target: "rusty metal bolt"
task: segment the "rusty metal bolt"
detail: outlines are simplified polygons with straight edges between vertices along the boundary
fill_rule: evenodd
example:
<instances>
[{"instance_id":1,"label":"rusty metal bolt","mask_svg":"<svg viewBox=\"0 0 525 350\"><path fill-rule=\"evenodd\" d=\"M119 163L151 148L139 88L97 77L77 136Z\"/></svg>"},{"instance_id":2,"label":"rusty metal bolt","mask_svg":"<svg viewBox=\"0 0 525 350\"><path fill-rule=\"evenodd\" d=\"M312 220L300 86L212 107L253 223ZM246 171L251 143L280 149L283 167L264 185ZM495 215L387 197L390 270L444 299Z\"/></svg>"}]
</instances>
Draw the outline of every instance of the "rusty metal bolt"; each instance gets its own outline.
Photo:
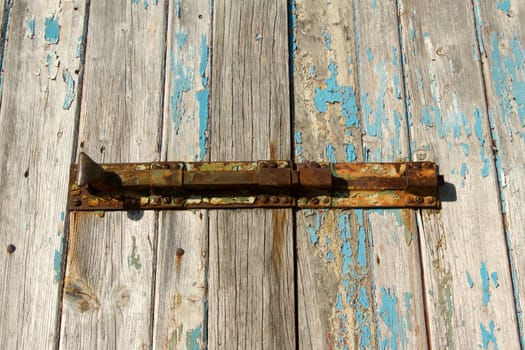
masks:
<instances>
[{"instance_id":1,"label":"rusty metal bolt","mask_svg":"<svg viewBox=\"0 0 525 350\"><path fill-rule=\"evenodd\" d=\"M162 201L163 204L169 204L171 201L170 197L162 197L161 201Z\"/></svg>"},{"instance_id":2,"label":"rusty metal bolt","mask_svg":"<svg viewBox=\"0 0 525 350\"><path fill-rule=\"evenodd\" d=\"M414 199L411 197L410 197L406 199L406 203L409 205L412 205L414 203Z\"/></svg>"},{"instance_id":3,"label":"rusty metal bolt","mask_svg":"<svg viewBox=\"0 0 525 350\"><path fill-rule=\"evenodd\" d=\"M416 202L419 204L423 204L424 202L424 198L419 196L416 198Z\"/></svg>"},{"instance_id":4,"label":"rusty metal bolt","mask_svg":"<svg viewBox=\"0 0 525 350\"><path fill-rule=\"evenodd\" d=\"M268 167L273 168L277 168L278 166L276 162L274 161L269 161L268 163Z\"/></svg>"},{"instance_id":5,"label":"rusty metal bolt","mask_svg":"<svg viewBox=\"0 0 525 350\"><path fill-rule=\"evenodd\" d=\"M325 204L329 204L330 202L330 198L326 197L325 196L322 200L323 203Z\"/></svg>"},{"instance_id":6,"label":"rusty metal bolt","mask_svg":"<svg viewBox=\"0 0 525 350\"><path fill-rule=\"evenodd\" d=\"M11 254L15 252L16 248L16 246L12 244L10 244L7 246L7 250L8 254Z\"/></svg>"},{"instance_id":7,"label":"rusty metal bolt","mask_svg":"<svg viewBox=\"0 0 525 350\"><path fill-rule=\"evenodd\" d=\"M311 199L311 203L315 205L318 205L320 201L319 202L319 198L315 197Z\"/></svg>"},{"instance_id":8,"label":"rusty metal bolt","mask_svg":"<svg viewBox=\"0 0 525 350\"><path fill-rule=\"evenodd\" d=\"M260 202L264 204L268 203L269 199L268 196L264 195L263 195L259 197L259 200L262 201Z\"/></svg>"},{"instance_id":9,"label":"rusty metal bolt","mask_svg":"<svg viewBox=\"0 0 525 350\"><path fill-rule=\"evenodd\" d=\"M431 197L429 198L428 199L428 203L432 205L433 204L435 203L435 198Z\"/></svg>"},{"instance_id":10,"label":"rusty metal bolt","mask_svg":"<svg viewBox=\"0 0 525 350\"><path fill-rule=\"evenodd\" d=\"M285 196L281 197L280 201L285 204L291 203L290 202L290 198L288 196Z\"/></svg>"},{"instance_id":11,"label":"rusty metal bolt","mask_svg":"<svg viewBox=\"0 0 525 350\"><path fill-rule=\"evenodd\" d=\"M154 205L159 205L161 202L161 198L157 196L156 196L152 198L151 203Z\"/></svg>"},{"instance_id":12,"label":"rusty metal bolt","mask_svg":"<svg viewBox=\"0 0 525 350\"><path fill-rule=\"evenodd\" d=\"M271 202L275 204L279 203L280 200L279 197L275 196L271 196L270 199Z\"/></svg>"},{"instance_id":13,"label":"rusty metal bolt","mask_svg":"<svg viewBox=\"0 0 525 350\"><path fill-rule=\"evenodd\" d=\"M184 249L179 247L179 248L176 249L176 256L178 257L182 257L180 256L184 255L185 251Z\"/></svg>"},{"instance_id":14,"label":"rusty metal bolt","mask_svg":"<svg viewBox=\"0 0 525 350\"><path fill-rule=\"evenodd\" d=\"M259 162L259 167L262 168L266 168L268 167L268 163L264 161L260 161L262 162Z\"/></svg>"},{"instance_id":15,"label":"rusty metal bolt","mask_svg":"<svg viewBox=\"0 0 525 350\"><path fill-rule=\"evenodd\" d=\"M72 200L72 204L75 206L79 206L83 203L82 202L80 199L76 198Z\"/></svg>"},{"instance_id":16,"label":"rusty metal bolt","mask_svg":"<svg viewBox=\"0 0 525 350\"><path fill-rule=\"evenodd\" d=\"M151 165L151 169L160 169L161 167L162 166L158 163L152 163Z\"/></svg>"},{"instance_id":17,"label":"rusty metal bolt","mask_svg":"<svg viewBox=\"0 0 525 350\"><path fill-rule=\"evenodd\" d=\"M173 203L177 205L182 205L184 202L185 201L183 197L174 197L173 199Z\"/></svg>"},{"instance_id":18,"label":"rusty metal bolt","mask_svg":"<svg viewBox=\"0 0 525 350\"><path fill-rule=\"evenodd\" d=\"M314 168L320 168L321 166L318 162L314 161L310 161L309 163L309 167Z\"/></svg>"}]
</instances>

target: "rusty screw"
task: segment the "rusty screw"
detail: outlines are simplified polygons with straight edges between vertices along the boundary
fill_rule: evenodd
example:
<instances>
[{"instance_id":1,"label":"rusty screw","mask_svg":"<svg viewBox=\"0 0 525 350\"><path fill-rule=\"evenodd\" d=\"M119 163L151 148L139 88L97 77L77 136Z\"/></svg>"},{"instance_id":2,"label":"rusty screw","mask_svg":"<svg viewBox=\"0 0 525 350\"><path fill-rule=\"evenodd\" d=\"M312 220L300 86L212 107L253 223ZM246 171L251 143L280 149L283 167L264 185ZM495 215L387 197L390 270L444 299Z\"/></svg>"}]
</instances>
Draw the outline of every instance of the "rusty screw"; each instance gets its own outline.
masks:
<instances>
[{"instance_id":1,"label":"rusty screw","mask_svg":"<svg viewBox=\"0 0 525 350\"><path fill-rule=\"evenodd\" d=\"M268 167L268 163L264 161L262 161L259 163L259 167L263 168L267 168Z\"/></svg>"},{"instance_id":2,"label":"rusty screw","mask_svg":"<svg viewBox=\"0 0 525 350\"><path fill-rule=\"evenodd\" d=\"M286 196L282 196L284 197L280 197L282 198L280 199L282 203L287 204L290 202L290 198Z\"/></svg>"},{"instance_id":3,"label":"rusty screw","mask_svg":"<svg viewBox=\"0 0 525 350\"><path fill-rule=\"evenodd\" d=\"M314 168L320 168L321 166L318 162L312 161L309 162L309 167Z\"/></svg>"},{"instance_id":4,"label":"rusty screw","mask_svg":"<svg viewBox=\"0 0 525 350\"><path fill-rule=\"evenodd\" d=\"M170 197L162 197L161 201L162 201L163 204L169 204L171 201Z\"/></svg>"},{"instance_id":5,"label":"rusty screw","mask_svg":"<svg viewBox=\"0 0 525 350\"><path fill-rule=\"evenodd\" d=\"M275 196L271 196L270 199L271 202L275 204L279 203L280 200L279 197Z\"/></svg>"},{"instance_id":6,"label":"rusty screw","mask_svg":"<svg viewBox=\"0 0 525 350\"><path fill-rule=\"evenodd\" d=\"M180 256L184 255L185 251L184 249L179 247L179 248L176 249L176 256L178 257L182 257Z\"/></svg>"},{"instance_id":7,"label":"rusty screw","mask_svg":"<svg viewBox=\"0 0 525 350\"><path fill-rule=\"evenodd\" d=\"M328 204L330 202L330 198L326 197L325 196L322 200L322 201L324 204Z\"/></svg>"},{"instance_id":8,"label":"rusty screw","mask_svg":"<svg viewBox=\"0 0 525 350\"><path fill-rule=\"evenodd\" d=\"M182 197L174 197L173 200L174 204L178 205L182 205L184 202L184 198Z\"/></svg>"},{"instance_id":9,"label":"rusty screw","mask_svg":"<svg viewBox=\"0 0 525 350\"><path fill-rule=\"evenodd\" d=\"M424 198L419 196L417 197L416 198L416 202L419 204L423 204L424 202Z\"/></svg>"},{"instance_id":10,"label":"rusty screw","mask_svg":"<svg viewBox=\"0 0 525 350\"><path fill-rule=\"evenodd\" d=\"M315 205L318 205L320 201L319 202L319 198L315 197L311 199L311 203Z\"/></svg>"},{"instance_id":11,"label":"rusty screw","mask_svg":"<svg viewBox=\"0 0 525 350\"><path fill-rule=\"evenodd\" d=\"M435 198L431 197L428 199L428 203L432 205L433 204L435 203Z\"/></svg>"},{"instance_id":12,"label":"rusty screw","mask_svg":"<svg viewBox=\"0 0 525 350\"><path fill-rule=\"evenodd\" d=\"M264 195L263 195L259 197L259 200L262 201L260 202L264 204L268 203L269 199L268 196Z\"/></svg>"},{"instance_id":13,"label":"rusty screw","mask_svg":"<svg viewBox=\"0 0 525 350\"><path fill-rule=\"evenodd\" d=\"M157 197L153 197L151 203L154 205L159 205L161 202L161 198L156 196Z\"/></svg>"},{"instance_id":14,"label":"rusty screw","mask_svg":"<svg viewBox=\"0 0 525 350\"><path fill-rule=\"evenodd\" d=\"M72 200L72 204L75 206L80 206L82 203L80 199L76 198Z\"/></svg>"},{"instance_id":15,"label":"rusty screw","mask_svg":"<svg viewBox=\"0 0 525 350\"><path fill-rule=\"evenodd\" d=\"M272 168L277 168L278 166L276 162L274 161L269 161L268 164L269 167Z\"/></svg>"},{"instance_id":16,"label":"rusty screw","mask_svg":"<svg viewBox=\"0 0 525 350\"><path fill-rule=\"evenodd\" d=\"M16 248L16 246L12 244L10 244L7 246L7 250L8 254L11 254L15 252Z\"/></svg>"}]
</instances>

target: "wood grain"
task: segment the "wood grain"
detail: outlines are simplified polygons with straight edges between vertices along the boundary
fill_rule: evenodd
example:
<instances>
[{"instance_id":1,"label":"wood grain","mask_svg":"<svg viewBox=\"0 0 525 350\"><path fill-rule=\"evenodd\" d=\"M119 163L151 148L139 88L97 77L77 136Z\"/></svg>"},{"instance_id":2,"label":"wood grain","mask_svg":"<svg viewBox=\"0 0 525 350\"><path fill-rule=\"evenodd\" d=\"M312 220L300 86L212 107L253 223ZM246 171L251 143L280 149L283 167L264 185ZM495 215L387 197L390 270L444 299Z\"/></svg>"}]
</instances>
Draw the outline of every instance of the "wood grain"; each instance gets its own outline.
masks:
<instances>
[{"instance_id":1,"label":"wood grain","mask_svg":"<svg viewBox=\"0 0 525 350\"><path fill-rule=\"evenodd\" d=\"M254 1L230 3L222 0L214 2L211 107L211 160L224 160L286 159L290 157L290 135L286 1ZM291 210L258 210L210 211L209 216L210 233L209 238L209 348L217 349L244 348L295 348L295 330L292 217Z\"/></svg>"},{"instance_id":2,"label":"wood grain","mask_svg":"<svg viewBox=\"0 0 525 350\"><path fill-rule=\"evenodd\" d=\"M209 159L209 132L208 111L210 67L211 15L210 1L182 1L169 4L166 64L164 119L163 126L162 159L194 161ZM154 348L173 349L190 349L206 348L207 340L207 306L208 218L206 210L180 212L160 212L158 248L156 272L154 342Z\"/></svg>"},{"instance_id":3,"label":"wood grain","mask_svg":"<svg viewBox=\"0 0 525 350\"><path fill-rule=\"evenodd\" d=\"M98 162L127 162L160 160L159 152L163 89L162 80L164 61L162 54L165 41L164 2L116 2L92 1L90 7L79 137L79 151L85 151ZM152 343L152 318L155 253L157 238L156 217L154 212L116 212L100 217L95 213L72 213L64 290L64 301L60 344L60 348L149 348Z\"/></svg>"},{"instance_id":4,"label":"wood grain","mask_svg":"<svg viewBox=\"0 0 525 350\"><path fill-rule=\"evenodd\" d=\"M320 7L309 1L296 1L294 78L295 96L295 145L296 159L322 159L332 161L398 161L409 156L409 146L401 71L399 40L397 32L389 29L397 26L396 8L394 3L358 2L352 4L337 1ZM393 210L317 211L306 210L298 214L298 251L299 337L302 348L346 348L407 347L422 348L427 346L418 248L414 216L408 211ZM383 33L382 40L377 40L377 32Z\"/></svg>"},{"instance_id":5,"label":"wood grain","mask_svg":"<svg viewBox=\"0 0 525 350\"><path fill-rule=\"evenodd\" d=\"M59 335L57 329L63 259L66 191L75 129L76 97L78 77L75 73L80 63L71 44L81 35L85 8L83 2L78 2L75 8L69 2L58 6L56 1L9 1L10 9L7 13L4 1L2 8L2 23L8 22L7 40L4 53L2 80L2 98L0 116L0 197L0 240L1 244L0 263L0 349L45 349L54 347Z\"/></svg>"},{"instance_id":6,"label":"wood grain","mask_svg":"<svg viewBox=\"0 0 525 350\"><path fill-rule=\"evenodd\" d=\"M474 12L478 44L485 82L493 149L496 161L496 168L499 185L504 227L507 241L507 248L510 259L511 272L521 346L525 349L525 330L523 322L523 306L525 306L525 280L524 276L525 270L525 213L522 209L525 198L525 183L522 179L525 161L525 88L525 23L523 19L525 12L525 3L521 1L498 2L494 1L474 1Z\"/></svg>"},{"instance_id":7,"label":"wood grain","mask_svg":"<svg viewBox=\"0 0 525 350\"><path fill-rule=\"evenodd\" d=\"M408 100L411 127L410 132L414 145L427 150L427 156L438 163L449 185L444 188L445 201L440 211L423 211L419 217L419 227L422 249L422 263L426 293L430 343L432 348L474 348L478 346L500 348L519 348L512 284L504 233L498 201L498 190L481 72L479 63L473 9L470 3L445 0L440 2L400 1L400 13L405 77L407 82Z\"/></svg>"}]
</instances>

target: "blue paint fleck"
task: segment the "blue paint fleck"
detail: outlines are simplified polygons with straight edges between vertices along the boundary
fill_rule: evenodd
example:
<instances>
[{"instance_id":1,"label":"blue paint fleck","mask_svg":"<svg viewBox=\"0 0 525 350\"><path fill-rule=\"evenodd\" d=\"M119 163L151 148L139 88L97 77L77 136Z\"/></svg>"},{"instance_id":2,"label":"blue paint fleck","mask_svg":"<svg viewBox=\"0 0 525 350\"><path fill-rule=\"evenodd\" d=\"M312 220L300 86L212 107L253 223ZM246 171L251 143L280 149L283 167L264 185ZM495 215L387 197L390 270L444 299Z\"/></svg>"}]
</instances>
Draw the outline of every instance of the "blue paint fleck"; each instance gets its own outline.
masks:
<instances>
[{"instance_id":1,"label":"blue paint fleck","mask_svg":"<svg viewBox=\"0 0 525 350\"><path fill-rule=\"evenodd\" d=\"M69 110L71 106L75 96L74 90L75 86L75 82L72 76L69 72L68 70L64 69L63 72L63 79L66 84L66 88L63 106L62 106L64 110Z\"/></svg>"},{"instance_id":2,"label":"blue paint fleck","mask_svg":"<svg viewBox=\"0 0 525 350\"><path fill-rule=\"evenodd\" d=\"M485 262L481 262L480 274L482 283L482 300L483 306L487 306L489 301L490 301L491 295L489 291L489 274L487 270L486 264Z\"/></svg>"},{"instance_id":3,"label":"blue paint fleck","mask_svg":"<svg viewBox=\"0 0 525 350\"><path fill-rule=\"evenodd\" d=\"M474 0L474 10L475 22L477 37L479 48L479 49L482 55L485 51L483 43L482 34L482 30L483 22L481 18L480 11L480 5L479 0Z\"/></svg>"},{"instance_id":4,"label":"blue paint fleck","mask_svg":"<svg viewBox=\"0 0 525 350\"><path fill-rule=\"evenodd\" d=\"M372 53L371 48L367 48L366 53L367 51L367 58L370 63L372 61L374 57Z\"/></svg>"},{"instance_id":5,"label":"blue paint fleck","mask_svg":"<svg viewBox=\"0 0 525 350\"><path fill-rule=\"evenodd\" d=\"M407 329L410 331L412 331L412 325L410 319L411 302L410 301L413 297L412 293L408 292L405 292L403 295L404 299L405 313L405 318Z\"/></svg>"},{"instance_id":6,"label":"blue paint fleck","mask_svg":"<svg viewBox=\"0 0 525 350\"><path fill-rule=\"evenodd\" d=\"M372 12L375 12L376 8L376 0L372 0L371 3Z\"/></svg>"},{"instance_id":7,"label":"blue paint fleck","mask_svg":"<svg viewBox=\"0 0 525 350\"><path fill-rule=\"evenodd\" d=\"M202 325L200 325L194 329L187 332L186 335L186 349L191 350L197 350L201 349L201 339L200 339L202 331Z\"/></svg>"},{"instance_id":8,"label":"blue paint fleck","mask_svg":"<svg viewBox=\"0 0 525 350\"><path fill-rule=\"evenodd\" d=\"M301 163L304 159L304 158L302 154L302 134L300 131L296 131L294 134L295 147L295 151L296 155Z\"/></svg>"},{"instance_id":9,"label":"blue paint fleck","mask_svg":"<svg viewBox=\"0 0 525 350\"><path fill-rule=\"evenodd\" d=\"M178 47L182 49L183 48L186 46L187 42L187 33L183 32L177 32L175 35L175 39Z\"/></svg>"},{"instance_id":10,"label":"blue paint fleck","mask_svg":"<svg viewBox=\"0 0 525 350\"><path fill-rule=\"evenodd\" d=\"M297 16L296 1L294 0L290 0L289 3L288 15L289 31L289 49L290 59L292 63L290 69L293 73L293 60L295 57L295 52L297 49L296 39L295 35L295 31L297 28Z\"/></svg>"},{"instance_id":11,"label":"blue paint fleck","mask_svg":"<svg viewBox=\"0 0 525 350\"><path fill-rule=\"evenodd\" d=\"M336 163L335 150L331 143L328 143L325 150L325 155L329 162Z\"/></svg>"},{"instance_id":12,"label":"blue paint fleck","mask_svg":"<svg viewBox=\"0 0 525 350\"><path fill-rule=\"evenodd\" d=\"M345 213L338 216L338 229L340 233L340 241L342 242L341 251L342 260L341 271L343 274L347 274L350 272L352 265L352 251L350 243L350 231L349 214Z\"/></svg>"},{"instance_id":13,"label":"blue paint fleck","mask_svg":"<svg viewBox=\"0 0 525 350\"><path fill-rule=\"evenodd\" d=\"M495 288L499 287L499 278L497 272L492 272L491 274L491 278L493 282L493 284Z\"/></svg>"},{"instance_id":14,"label":"blue paint fleck","mask_svg":"<svg viewBox=\"0 0 525 350\"><path fill-rule=\"evenodd\" d=\"M181 14L181 0L175 0L175 11L177 18L180 18Z\"/></svg>"},{"instance_id":15,"label":"blue paint fleck","mask_svg":"<svg viewBox=\"0 0 525 350\"><path fill-rule=\"evenodd\" d=\"M470 274L468 273L470 272L465 272L466 274L467 281L469 288L473 289L474 283Z\"/></svg>"},{"instance_id":16,"label":"blue paint fleck","mask_svg":"<svg viewBox=\"0 0 525 350\"><path fill-rule=\"evenodd\" d=\"M77 44L75 54L75 58L80 58L83 52L83 37L82 35L77 38Z\"/></svg>"},{"instance_id":17,"label":"blue paint fleck","mask_svg":"<svg viewBox=\"0 0 525 350\"><path fill-rule=\"evenodd\" d=\"M185 67L180 57L175 55L174 51L172 49L170 55L170 68L173 74L173 92L170 98L170 103L172 111L176 135L178 134L182 117L184 114L183 94L192 88L193 74L191 68ZM185 33L177 33L174 37L180 48L185 45L187 37ZM204 95L200 98L204 100Z\"/></svg>"},{"instance_id":18,"label":"blue paint fleck","mask_svg":"<svg viewBox=\"0 0 525 350\"><path fill-rule=\"evenodd\" d=\"M315 222L313 226L310 224L307 225L307 229L311 243L315 245L319 242L319 232L320 228L324 222L325 218L325 212L322 210L320 210L315 212L316 216L315 217Z\"/></svg>"},{"instance_id":19,"label":"blue paint fleck","mask_svg":"<svg viewBox=\"0 0 525 350\"><path fill-rule=\"evenodd\" d=\"M482 113L480 109L476 107L474 108L475 128L474 126L475 133L479 141L481 147L483 147L485 142L483 135L482 124Z\"/></svg>"},{"instance_id":20,"label":"blue paint fleck","mask_svg":"<svg viewBox=\"0 0 525 350\"><path fill-rule=\"evenodd\" d=\"M33 18L31 18L28 23L28 34L29 38L33 39L35 32L35 19Z\"/></svg>"},{"instance_id":21,"label":"blue paint fleck","mask_svg":"<svg viewBox=\"0 0 525 350\"><path fill-rule=\"evenodd\" d=\"M340 311L343 310L343 301L342 294L340 293L338 293L337 296L336 309Z\"/></svg>"},{"instance_id":22,"label":"blue paint fleck","mask_svg":"<svg viewBox=\"0 0 525 350\"><path fill-rule=\"evenodd\" d=\"M376 137L380 139L382 138L382 128L387 125L387 120L384 101L387 89L386 59L384 60L375 66L374 70L379 76L379 90L376 102L376 108L373 112L373 108L367 103L368 93L361 94L361 105L363 109L363 113L365 132L367 135Z\"/></svg>"},{"instance_id":23,"label":"blue paint fleck","mask_svg":"<svg viewBox=\"0 0 525 350\"><path fill-rule=\"evenodd\" d=\"M318 88L315 89L315 95L314 99L317 110L322 113L327 113L327 104L340 103L340 110L345 120L345 126L348 130L351 126L358 127L359 123L357 115L357 107L354 89L348 86L340 86L337 81L337 77L338 73L336 64L331 59L328 68L330 72L330 77L325 80L326 88L322 89Z\"/></svg>"},{"instance_id":24,"label":"blue paint fleck","mask_svg":"<svg viewBox=\"0 0 525 350\"><path fill-rule=\"evenodd\" d=\"M393 79L394 81L394 90L395 96L397 99L401 99L400 77L399 68L398 55L396 46L395 48L394 46L392 49L393 58L392 56L392 65L394 66L395 72Z\"/></svg>"},{"instance_id":25,"label":"blue paint fleck","mask_svg":"<svg viewBox=\"0 0 525 350\"><path fill-rule=\"evenodd\" d=\"M255 40L258 41L262 39L262 37L259 32L256 32L255 36Z\"/></svg>"},{"instance_id":26,"label":"blue paint fleck","mask_svg":"<svg viewBox=\"0 0 525 350\"><path fill-rule=\"evenodd\" d=\"M357 158L356 152L355 148L353 144L347 144L345 148L346 160L346 161L351 162L355 161Z\"/></svg>"},{"instance_id":27,"label":"blue paint fleck","mask_svg":"<svg viewBox=\"0 0 525 350\"><path fill-rule=\"evenodd\" d=\"M330 51L332 50L331 45L331 35L328 33L326 25L325 24L323 31L323 35L325 43L326 48Z\"/></svg>"},{"instance_id":28,"label":"blue paint fleck","mask_svg":"<svg viewBox=\"0 0 525 350\"><path fill-rule=\"evenodd\" d=\"M494 331L495 329L495 325L493 320L492 319L489 323L489 327L490 331L488 331L484 325L480 321L480 328L482 339L482 346L484 349L488 349L488 346L491 341L494 345L494 350L498 350L498 346Z\"/></svg>"},{"instance_id":29,"label":"blue paint fleck","mask_svg":"<svg viewBox=\"0 0 525 350\"><path fill-rule=\"evenodd\" d=\"M358 241L357 260L358 264L362 267L364 272L366 273L366 248L365 241L366 237L364 228L363 215L363 210L358 208L355 212L357 218L357 222L359 226L358 233Z\"/></svg>"},{"instance_id":30,"label":"blue paint fleck","mask_svg":"<svg viewBox=\"0 0 525 350\"><path fill-rule=\"evenodd\" d=\"M511 3L510 5L510 0L503 0L497 3L497 8L502 11L506 14L509 15L510 13Z\"/></svg>"},{"instance_id":31,"label":"blue paint fleck","mask_svg":"<svg viewBox=\"0 0 525 350\"><path fill-rule=\"evenodd\" d=\"M334 260L335 258L334 252L333 251L329 251L326 253L325 260L328 263Z\"/></svg>"},{"instance_id":32,"label":"blue paint fleck","mask_svg":"<svg viewBox=\"0 0 525 350\"><path fill-rule=\"evenodd\" d=\"M57 44L59 40L60 26L58 22L58 18L54 16L50 17L46 17L45 20L45 30L44 37L47 43L52 44Z\"/></svg>"}]
</instances>

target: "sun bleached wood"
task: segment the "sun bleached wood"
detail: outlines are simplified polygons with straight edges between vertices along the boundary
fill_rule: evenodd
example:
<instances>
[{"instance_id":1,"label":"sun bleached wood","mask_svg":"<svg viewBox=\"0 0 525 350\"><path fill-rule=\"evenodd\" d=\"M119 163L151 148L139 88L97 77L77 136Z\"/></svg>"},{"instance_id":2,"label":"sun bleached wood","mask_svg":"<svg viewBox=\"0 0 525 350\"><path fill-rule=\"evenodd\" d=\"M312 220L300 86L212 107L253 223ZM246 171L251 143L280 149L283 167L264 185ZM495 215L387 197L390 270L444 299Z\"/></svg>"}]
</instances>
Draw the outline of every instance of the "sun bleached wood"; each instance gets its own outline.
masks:
<instances>
[{"instance_id":1,"label":"sun bleached wood","mask_svg":"<svg viewBox=\"0 0 525 350\"><path fill-rule=\"evenodd\" d=\"M115 2L91 1L85 63L85 70L77 151L87 152L97 162L126 162L159 160L160 131L162 114L162 78L164 61L162 53L165 40L164 2ZM72 213L65 282L60 348L149 348L152 342L154 265L157 237L155 212L119 212L107 213L102 217L92 213Z\"/></svg>"},{"instance_id":2,"label":"sun bleached wood","mask_svg":"<svg viewBox=\"0 0 525 350\"><path fill-rule=\"evenodd\" d=\"M56 1L28 2L24 1L3 2L1 26L8 22L1 77L2 81L2 97L0 115L0 197L0 318L0 349L42 349L53 348L58 338L57 326L60 297L64 240L65 211L68 175L74 136L77 92L76 87L70 90L64 80L64 76L78 84L78 75L74 74L80 63L71 44L81 35L85 8L83 2L77 2L75 10L70 2L59 5ZM45 38L46 18L60 26L57 39ZM64 101L68 94L73 102L64 108ZM7 2L11 6L6 13Z\"/></svg>"},{"instance_id":3,"label":"sun bleached wood","mask_svg":"<svg viewBox=\"0 0 525 350\"><path fill-rule=\"evenodd\" d=\"M290 135L286 1L214 2L212 60L210 157L215 161L270 159L288 159L290 155ZM243 348L285 349L295 348L295 318L294 299L292 210L255 210L209 211L209 320L209 348L218 349Z\"/></svg>"},{"instance_id":4,"label":"sun bleached wood","mask_svg":"<svg viewBox=\"0 0 525 350\"><path fill-rule=\"evenodd\" d=\"M525 214L522 208L525 201L525 183L522 178L525 161L525 138L524 127L525 109L524 105L525 93L523 87L525 83L525 23L523 19L525 15L525 3L521 1L474 1L474 11L483 72L488 103L489 119L492 135L492 145L496 160L496 168L498 176L504 227L507 240L507 248L510 255L511 273L513 285L521 347L525 348L525 330L523 320L523 308L525 304L525 245Z\"/></svg>"},{"instance_id":5,"label":"sun bleached wood","mask_svg":"<svg viewBox=\"0 0 525 350\"><path fill-rule=\"evenodd\" d=\"M156 271L154 341L154 348L171 349L206 349L207 319L208 223L208 216L205 210L183 211L164 211L159 213L159 233ZM206 1L190 1L170 2L168 12L168 24L164 108L163 139L161 152L163 160L181 160L192 161L209 159L209 135L208 108L210 68L211 22L211 2Z\"/></svg>"},{"instance_id":6,"label":"sun bleached wood","mask_svg":"<svg viewBox=\"0 0 525 350\"><path fill-rule=\"evenodd\" d=\"M430 344L432 348L473 348L478 347L519 348L519 343L510 270L498 199L498 188L490 138L490 132L481 72L478 57L474 13L471 3L446 0L439 3L400 1L400 15L405 77L407 82L408 103L411 120L410 133L415 146L422 148L430 159L436 161L449 184L442 193L445 198L441 211L422 211L418 221L420 235Z\"/></svg>"}]
</instances>

